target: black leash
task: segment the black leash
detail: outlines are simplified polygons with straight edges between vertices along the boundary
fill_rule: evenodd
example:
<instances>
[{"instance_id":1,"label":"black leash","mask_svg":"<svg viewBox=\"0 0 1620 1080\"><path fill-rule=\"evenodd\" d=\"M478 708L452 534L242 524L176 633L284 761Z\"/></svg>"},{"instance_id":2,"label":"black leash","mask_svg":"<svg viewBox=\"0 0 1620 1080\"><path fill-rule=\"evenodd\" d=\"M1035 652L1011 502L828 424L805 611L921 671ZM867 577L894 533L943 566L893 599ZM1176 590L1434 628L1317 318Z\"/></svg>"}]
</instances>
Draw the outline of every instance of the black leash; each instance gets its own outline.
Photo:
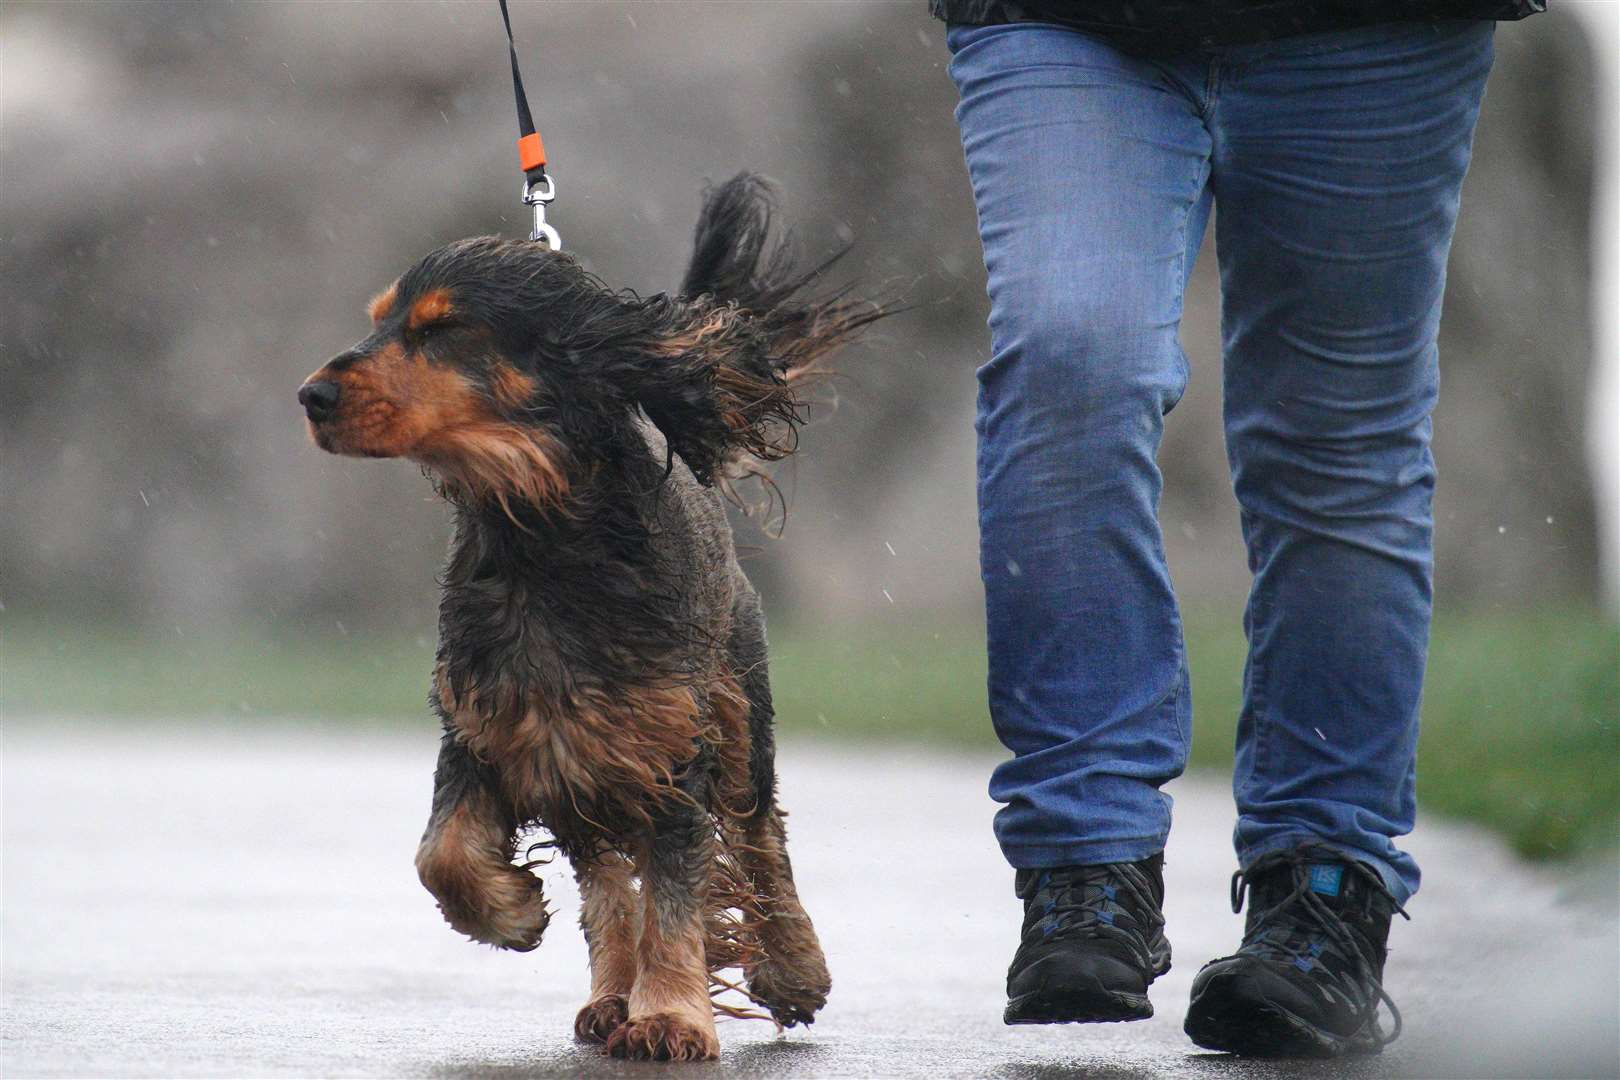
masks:
<instances>
[{"instance_id":1,"label":"black leash","mask_svg":"<svg viewBox=\"0 0 1620 1080\"><path fill-rule=\"evenodd\" d=\"M522 190L522 202L533 210L533 223L530 240L543 241L553 250L560 250L561 246L557 230L546 222L545 206L555 199L555 182L546 171L546 157L543 143L535 125L521 77L507 0L498 0L509 44L509 52L520 134L518 144L520 163L525 175Z\"/></svg>"}]
</instances>

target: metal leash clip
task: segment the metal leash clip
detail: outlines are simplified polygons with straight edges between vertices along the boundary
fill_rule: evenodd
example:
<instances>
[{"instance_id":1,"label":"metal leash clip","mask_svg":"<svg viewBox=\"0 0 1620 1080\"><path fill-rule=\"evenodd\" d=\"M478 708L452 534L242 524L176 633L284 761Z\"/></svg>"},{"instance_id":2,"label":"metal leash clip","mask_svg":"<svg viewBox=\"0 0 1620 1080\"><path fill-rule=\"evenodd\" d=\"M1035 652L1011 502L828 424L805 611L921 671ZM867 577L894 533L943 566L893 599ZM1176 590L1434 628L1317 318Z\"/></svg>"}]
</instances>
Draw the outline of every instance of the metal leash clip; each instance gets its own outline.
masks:
<instances>
[{"instance_id":1,"label":"metal leash clip","mask_svg":"<svg viewBox=\"0 0 1620 1080\"><path fill-rule=\"evenodd\" d=\"M551 176L547 173L534 183L524 180L522 190L522 202L532 208L533 222L530 241L545 241L552 251L561 251L560 235L546 220L546 205L555 199L555 185Z\"/></svg>"}]
</instances>

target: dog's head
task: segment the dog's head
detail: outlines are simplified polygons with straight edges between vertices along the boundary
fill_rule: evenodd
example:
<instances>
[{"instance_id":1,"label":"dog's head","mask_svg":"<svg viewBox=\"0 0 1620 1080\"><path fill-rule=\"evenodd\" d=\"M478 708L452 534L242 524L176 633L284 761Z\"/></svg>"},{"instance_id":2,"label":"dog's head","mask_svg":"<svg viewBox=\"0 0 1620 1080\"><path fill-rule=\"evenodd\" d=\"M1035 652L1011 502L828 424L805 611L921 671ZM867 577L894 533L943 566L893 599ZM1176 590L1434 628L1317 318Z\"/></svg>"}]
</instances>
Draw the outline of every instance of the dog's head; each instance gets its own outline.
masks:
<instances>
[{"instance_id":1,"label":"dog's head","mask_svg":"<svg viewBox=\"0 0 1620 1080\"><path fill-rule=\"evenodd\" d=\"M314 372L297 391L314 441L328 452L369 457L405 457L421 463L462 495L505 502L513 498L543 506L565 506L570 489L629 446L645 447L632 428L638 411L644 412L701 481L712 482L731 454L781 456L800 407L790 388L794 343L773 336L769 313L750 313L707 296L693 300L638 296L608 289L569 257L534 243L487 237L454 242L426 256L371 302L371 334Z\"/></svg>"}]
</instances>

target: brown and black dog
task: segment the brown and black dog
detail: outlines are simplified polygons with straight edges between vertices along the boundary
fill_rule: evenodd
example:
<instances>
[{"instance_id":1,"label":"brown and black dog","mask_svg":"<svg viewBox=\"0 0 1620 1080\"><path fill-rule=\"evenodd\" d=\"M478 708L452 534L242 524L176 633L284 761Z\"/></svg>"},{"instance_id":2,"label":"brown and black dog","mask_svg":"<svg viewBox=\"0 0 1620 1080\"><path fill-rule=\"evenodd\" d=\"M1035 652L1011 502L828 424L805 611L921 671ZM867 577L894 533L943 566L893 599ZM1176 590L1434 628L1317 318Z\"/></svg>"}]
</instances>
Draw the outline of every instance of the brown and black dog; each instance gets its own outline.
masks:
<instances>
[{"instance_id":1,"label":"brown and black dog","mask_svg":"<svg viewBox=\"0 0 1620 1080\"><path fill-rule=\"evenodd\" d=\"M454 508L454 542L445 572L431 701L444 726L430 819L415 864L450 925L475 940L522 952L537 946L550 918L539 878L514 862L519 832L542 825L575 868L591 962L591 991L574 1031L621 1057L704 1060L718 1055L710 981L729 966L743 969L747 995L781 1025L810 1024L831 985L812 923L797 899L776 794L772 705L761 603L738 564L723 501L729 478L790 452L805 409L803 389L816 364L884 311L841 294L813 301L801 295L822 271L796 272L788 244L767 245L772 210L764 181L745 173L708 194L696 232L696 250L679 297L611 291L568 256L536 243L477 237L430 253L371 303L372 333L310 376L299 391L314 442L331 453L415 460Z\"/></svg>"}]
</instances>

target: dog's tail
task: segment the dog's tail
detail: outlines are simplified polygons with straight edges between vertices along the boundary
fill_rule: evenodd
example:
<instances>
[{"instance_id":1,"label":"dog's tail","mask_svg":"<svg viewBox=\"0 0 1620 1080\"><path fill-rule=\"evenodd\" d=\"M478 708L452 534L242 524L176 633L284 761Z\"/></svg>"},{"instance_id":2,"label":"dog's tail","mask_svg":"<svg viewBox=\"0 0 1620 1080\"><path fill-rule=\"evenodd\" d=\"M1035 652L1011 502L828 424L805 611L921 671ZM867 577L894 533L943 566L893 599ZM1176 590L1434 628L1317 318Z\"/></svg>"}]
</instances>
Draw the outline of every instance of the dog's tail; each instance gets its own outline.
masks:
<instances>
[{"instance_id":1,"label":"dog's tail","mask_svg":"<svg viewBox=\"0 0 1620 1080\"><path fill-rule=\"evenodd\" d=\"M807 271L796 268L791 236L775 242L770 235L774 207L769 183L746 171L707 193L695 236L695 250L679 299L651 298L644 305L660 315L659 332L642 353L624 357L634 370L637 401L699 481L710 485L732 474L759 474L751 462L777 460L795 450L797 428L806 418L808 389L826 370L821 361L889 311L883 305L852 299L847 289L817 296L807 294L838 255Z\"/></svg>"},{"instance_id":2,"label":"dog's tail","mask_svg":"<svg viewBox=\"0 0 1620 1080\"><path fill-rule=\"evenodd\" d=\"M864 327L890 313L883 305L850 298L847 289L816 297L803 295L848 249L807 270L799 268L792 235L773 240L774 186L761 176L746 171L707 191L695 233L693 254L680 294L694 300L707 295L720 304L734 305L754 317L770 341L772 367L790 384L824 372L819 362L859 334Z\"/></svg>"},{"instance_id":3,"label":"dog's tail","mask_svg":"<svg viewBox=\"0 0 1620 1080\"><path fill-rule=\"evenodd\" d=\"M773 184L757 174L743 171L722 185L705 190L703 205L695 230L693 255L681 289L682 297L695 298L706 294L723 303L734 302L740 307L755 311L769 310L788 295L796 284L791 243L785 240L770 248L775 202Z\"/></svg>"}]
</instances>

